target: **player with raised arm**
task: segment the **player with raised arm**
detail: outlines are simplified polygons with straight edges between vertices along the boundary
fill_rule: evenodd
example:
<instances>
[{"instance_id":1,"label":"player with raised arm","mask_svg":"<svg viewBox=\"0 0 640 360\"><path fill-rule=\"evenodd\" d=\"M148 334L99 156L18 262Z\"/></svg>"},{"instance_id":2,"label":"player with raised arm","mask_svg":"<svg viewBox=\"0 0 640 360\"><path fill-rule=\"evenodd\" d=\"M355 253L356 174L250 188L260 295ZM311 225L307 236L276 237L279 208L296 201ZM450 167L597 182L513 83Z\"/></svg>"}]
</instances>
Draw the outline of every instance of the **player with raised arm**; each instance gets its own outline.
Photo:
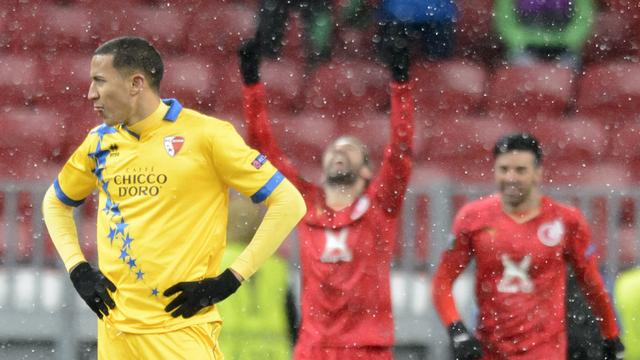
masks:
<instances>
[{"instance_id":1,"label":"player with raised arm","mask_svg":"<svg viewBox=\"0 0 640 360\"><path fill-rule=\"evenodd\" d=\"M390 268L395 237L395 229L411 171L411 154L413 130L413 106L408 73L409 59L406 47L390 48L389 66L393 76L391 84L391 138L385 150L382 165L375 177L372 171L367 150L359 140L351 136L338 137L325 151L322 158L323 180L319 186L304 179L279 148L272 134L266 110L265 89L259 78L260 50L259 43L253 39L243 45L239 52L244 85L244 103L250 143L259 149L300 189L309 209L298 228L302 276L302 322L293 357L298 360L310 359L392 359L392 347L394 343L390 287Z\"/></svg>"}]
</instances>

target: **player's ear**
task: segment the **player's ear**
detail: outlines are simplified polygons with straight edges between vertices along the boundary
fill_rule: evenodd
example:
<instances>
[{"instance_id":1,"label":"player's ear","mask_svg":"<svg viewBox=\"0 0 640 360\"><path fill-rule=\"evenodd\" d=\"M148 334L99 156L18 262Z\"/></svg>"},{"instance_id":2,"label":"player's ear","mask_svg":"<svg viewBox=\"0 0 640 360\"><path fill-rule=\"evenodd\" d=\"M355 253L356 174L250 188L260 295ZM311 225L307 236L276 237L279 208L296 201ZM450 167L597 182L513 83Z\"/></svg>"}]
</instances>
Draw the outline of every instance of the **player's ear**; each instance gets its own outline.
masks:
<instances>
[{"instance_id":1,"label":"player's ear","mask_svg":"<svg viewBox=\"0 0 640 360\"><path fill-rule=\"evenodd\" d=\"M131 93L132 95L136 95L142 92L145 86L145 79L143 75L138 73L134 73L131 77Z\"/></svg>"},{"instance_id":2,"label":"player's ear","mask_svg":"<svg viewBox=\"0 0 640 360\"><path fill-rule=\"evenodd\" d=\"M535 180L538 184L542 183L543 177L543 168L541 165L534 167Z\"/></svg>"}]
</instances>

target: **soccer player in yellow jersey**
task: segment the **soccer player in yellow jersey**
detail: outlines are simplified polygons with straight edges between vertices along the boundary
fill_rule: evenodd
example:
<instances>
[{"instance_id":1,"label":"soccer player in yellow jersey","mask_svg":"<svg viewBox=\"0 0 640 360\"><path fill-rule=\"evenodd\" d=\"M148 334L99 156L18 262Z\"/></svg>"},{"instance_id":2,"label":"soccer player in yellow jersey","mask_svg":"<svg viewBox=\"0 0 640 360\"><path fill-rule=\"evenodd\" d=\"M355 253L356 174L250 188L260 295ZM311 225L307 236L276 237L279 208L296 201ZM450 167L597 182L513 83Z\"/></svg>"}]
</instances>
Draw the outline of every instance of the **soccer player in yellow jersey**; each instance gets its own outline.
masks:
<instances>
[{"instance_id":1,"label":"soccer player in yellow jersey","mask_svg":"<svg viewBox=\"0 0 640 360\"><path fill-rule=\"evenodd\" d=\"M91 81L88 97L104 124L92 129L64 166L44 197L43 210L49 232L79 294L98 317L98 359L223 359L217 341L222 323L215 304L229 296L273 253L306 211L303 199L293 185L258 152L248 147L230 124L185 108L175 99L161 100L159 93L163 70L162 59L154 47L143 38L123 37L110 40L96 49L91 60ZM221 272L219 268L226 242L227 212L230 186L258 203L265 202L267 212L253 239L227 269ZM81 251L71 210L95 190L99 191L99 212L97 222L98 266L89 265Z\"/></svg>"}]
</instances>

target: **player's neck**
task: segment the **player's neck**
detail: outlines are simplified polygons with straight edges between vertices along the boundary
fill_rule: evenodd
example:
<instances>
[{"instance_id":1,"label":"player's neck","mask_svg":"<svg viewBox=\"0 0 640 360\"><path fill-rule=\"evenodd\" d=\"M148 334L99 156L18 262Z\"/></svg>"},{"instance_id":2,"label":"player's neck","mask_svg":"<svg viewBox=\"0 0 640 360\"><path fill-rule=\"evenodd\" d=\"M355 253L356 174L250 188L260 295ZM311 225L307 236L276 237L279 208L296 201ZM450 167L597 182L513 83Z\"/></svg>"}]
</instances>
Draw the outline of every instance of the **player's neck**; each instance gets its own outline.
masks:
<instances>
[{"instance_id":1,"label":"player's neck","mask_svg":"<svg viewBox=\"0 0 640 360\"><path fill-rule=\"evenodd\" d=\"M504 212L515 221L519 223L523 223L528 221L534 218L540 214L541 208L541 202L542 196L538 192L534 192L524 201L522 203L515 205L510 204L503 201L502 206Z\"/></svg>"},{"instance_id":2,"label":"player's neck","mask_svg":"<svg viewBox=\"0 0 640 360\"><path fill-rule=\"evenodd\" d=\"M362 179L358 179L354 184L348 185L329 185L325 184L324 189L326 206L335 211L339 211L351 205L362 193L364 189L365 183Z\"/></svg>"},{"instance_id":3,"label":"player's neck","mask_svg":"<svg viewBox=\"0 0 640 360\"><path fill-rule=\"evenodd\" d=\"M142 94L139 99L137 104L134 108L134 112L131 117L126 123L127 126L131 126L145 119L151 115L158 107L161 101L159 97L153 94Z\"/></svg>"}]
</instances>

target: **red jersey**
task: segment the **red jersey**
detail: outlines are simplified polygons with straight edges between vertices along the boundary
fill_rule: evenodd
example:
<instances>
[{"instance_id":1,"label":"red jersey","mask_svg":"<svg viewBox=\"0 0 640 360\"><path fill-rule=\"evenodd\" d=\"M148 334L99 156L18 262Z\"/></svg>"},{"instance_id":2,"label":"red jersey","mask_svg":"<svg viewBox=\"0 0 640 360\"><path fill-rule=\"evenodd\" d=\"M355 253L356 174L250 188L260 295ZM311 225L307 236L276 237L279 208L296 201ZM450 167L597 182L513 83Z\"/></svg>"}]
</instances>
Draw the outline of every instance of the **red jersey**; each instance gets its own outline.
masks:
<instances>
[{"instance_id":1,"label":"red jersey","mask_svg":"<svg viewBox=\"0 0 640 360\"><path fill-rule=\"evenodd\" d=\"M484 347L485 359L543 359L550 360L566 358L565 300L566 278L566 262L571 264L596 316L602 319L600 324L603 336L610 338L617 335L618 331L611 303L598 270L594 244L590 240L590 232L585 220L579 210L559 203L548 197L542 197L540 215L523 223L517 223L503 211L499 194L466 205L457 213L453 227L454 243L443 255L434 279L433 291L436 308L444 324L449 324L460 319L454 304L451 291L454 280L464 269L473 257L476 261L476 296L479 307L479 322L476 333Z\"/></svg>"},{"instance_id":2,"label":"red jersey","mask_svg":"<svg viewBox=\"0 0 640 360\"><path fill-rule=\"evenodd\" d=\"M413 106L409 85L391 83L391 140L385 150L382 165L377 175L358 199L350 206L339 211L334 211L326 206L323 189L303 179L277 146L271 133L266 114L264 88L262 84L244 87L245 112L248 122L249 142L265 153L273 164L300 190L306 201L308 212L298 226L302 272L302 320L297 347L355 347L378 346L389 347L393 345L393 323L390 290L390 265L397 221L408 182L411 168L411 145L413 133Z\"/></svg>"}]
</instances>

